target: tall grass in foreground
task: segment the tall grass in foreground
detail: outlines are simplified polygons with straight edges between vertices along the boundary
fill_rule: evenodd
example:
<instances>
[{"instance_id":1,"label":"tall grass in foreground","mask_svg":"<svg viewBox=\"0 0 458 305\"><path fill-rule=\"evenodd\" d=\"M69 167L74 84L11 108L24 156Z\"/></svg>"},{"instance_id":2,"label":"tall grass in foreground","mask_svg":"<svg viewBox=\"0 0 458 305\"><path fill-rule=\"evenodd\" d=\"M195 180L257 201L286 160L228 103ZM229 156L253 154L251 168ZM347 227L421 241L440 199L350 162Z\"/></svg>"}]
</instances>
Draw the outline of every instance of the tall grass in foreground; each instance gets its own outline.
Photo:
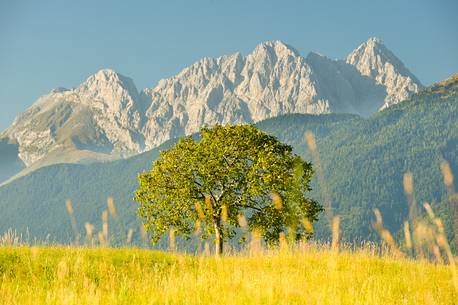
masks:
<instances>
[{"instance_id":1,"label":"tall grass in foreground","mask_svg":"<svg viewBox=\"0 0 458 305\"><path fill-rule=\"evenodd\" d=\"M442 265L434 265L425 261L416 261L376 256L371 248L362 248L355 252L342 251L338 254L332 250L308 245L302 248L218 257L193 256L138 249L79 248L65 247L14 247L0 248L0 304L210 304L378 304L382 305L397 304L457 304L458 295L453 286L451 269Z\"/></svg>"}]
</instances>

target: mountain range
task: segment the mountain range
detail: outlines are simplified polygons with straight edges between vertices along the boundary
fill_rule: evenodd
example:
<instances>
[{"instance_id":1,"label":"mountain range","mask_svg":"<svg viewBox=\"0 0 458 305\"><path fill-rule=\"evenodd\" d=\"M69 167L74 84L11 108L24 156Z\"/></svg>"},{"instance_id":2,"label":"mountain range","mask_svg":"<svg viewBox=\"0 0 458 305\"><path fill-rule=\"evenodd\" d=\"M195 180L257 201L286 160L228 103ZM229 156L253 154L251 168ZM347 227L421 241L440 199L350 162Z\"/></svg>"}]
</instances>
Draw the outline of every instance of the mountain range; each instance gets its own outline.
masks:
<instances>
[{"instance_id":1,"label":"mountain range","mask_svg":"<svg viewBox=\"0 0 458 305\"><path fill-rule=\"evenodd\" d=\"M377 240L378 236L370 224L374 220L373 209L378 208L382 213L384 226L395 234L402 231L403 222L407 219L409 208L403 188L403 174L409 171L413 173L414 195L421 215L423 202L430 202L436 214L443 219L448 233L453 233L449 199L440 168L441 161L448 161L454 174L458 172L458 74L435 85L423 89L403 102L393 105L366 118L353 114L288 114L257 122L256 126L265 132L292 146L303 159L312 161L315 170L323 173L325 188L314 175L310 196L323 203L325 195L330 198L334 213L341 216L341 236L344 241L358 241ZM137 205L132 198L138 186L137 177L139 173L150 169L153 161L159 156L159 152L174 145L177 139L172 139L153 149L128 158L107 162L94 162L90 164L57 164L44 167L0 187L0 232L12 228L30 238L65 243L75 239L70 219L65 208L65 201L71 199L79 232L84 232L84 222L92 223L96 231L102 231L102 211L107 209L107 197L112 196L116 205L118 218L109 217L111 235L121 232L124 237L129 227L135 230L134 236L140 240L139 222L136 216ZM323 213L315 227L315 238L326 240L330 235L328 223ZM321 162L317 163L304 137L306 131L314 132ZM453 235L449 234L450 240L453 245Z\"/></svg>"},{"instance_id":2,"label":"mountain range","mask_svg":"<svg viewBox=\"0 0 458 305\"><path fill-rule=\"evenodd\" d=\"M307 114L350 113L367 117L408 98L422 88L421 83L404 65L378 38L371 38L355 49L343 60L335 60L313 52L304 57L292 47L280 41L269 41L260 44L247 56L237 53L216 58L204 58L183 70L173 77L162 80L154 87L138 91L133 80L109 69L100 70L74 89L59 88L40 98L28 109L16 117L12 125L0 134L0 183L28 174L41 167L58 163L82 163L125 158L150 150L171 139L197 132L202 125L252 123L286 114L297 113Z\"/></svg>"}]
</instances>

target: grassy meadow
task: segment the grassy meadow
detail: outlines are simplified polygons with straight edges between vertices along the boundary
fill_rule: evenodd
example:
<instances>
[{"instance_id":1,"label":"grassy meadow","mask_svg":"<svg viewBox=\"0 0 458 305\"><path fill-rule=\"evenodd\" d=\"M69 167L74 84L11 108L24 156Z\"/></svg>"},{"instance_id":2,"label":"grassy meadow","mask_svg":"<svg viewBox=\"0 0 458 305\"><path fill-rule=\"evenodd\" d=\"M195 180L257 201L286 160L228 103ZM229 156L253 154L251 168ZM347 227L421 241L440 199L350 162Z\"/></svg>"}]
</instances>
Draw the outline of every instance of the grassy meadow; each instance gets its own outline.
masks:
<instances>
[{"instance_id":1,"label":"grassy meadow","mask_svg":"<svg viewBox=\"0 0 458 305\"><path fill-rule=\"evenodd\" d=\"M12 247L0 247L0 304L209 304L381 304L458 304L458 292L454 286L453 271L449 265L440 265L420 260L396 259L388 255L378 255L374 249L335 252L326 247L304 246L293 251L286 249L273 252L260 252L221 256L199 256L132 248L38 247Z\"/></svg>"}]
</instances>

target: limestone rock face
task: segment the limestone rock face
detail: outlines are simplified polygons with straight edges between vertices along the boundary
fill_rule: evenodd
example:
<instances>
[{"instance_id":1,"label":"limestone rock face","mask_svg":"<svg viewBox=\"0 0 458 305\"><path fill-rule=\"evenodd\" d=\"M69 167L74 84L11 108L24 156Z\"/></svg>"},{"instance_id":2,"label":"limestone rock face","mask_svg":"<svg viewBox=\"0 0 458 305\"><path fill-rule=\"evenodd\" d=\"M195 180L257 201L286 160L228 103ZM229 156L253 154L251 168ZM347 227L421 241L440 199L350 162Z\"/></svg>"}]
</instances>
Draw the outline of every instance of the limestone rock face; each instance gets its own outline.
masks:
<instances>
[{"instance_id":1,"label":"limestone rock face","mask_svg":"<svg viewBox=\"0 0 458 305\"><path fill-rule=\"evenodd\" d=\"M371 38L349 54L346 60L334 60L312 52L306 57L301 56L297 50L280 41L270 41L260 44L247 56L237 53L217 58L204 58L183 70L175 76L162 80L154 87L139 92L131 79L108 69L97 72L76 88L71 89L59 88L40 98L28 109L17 117L11 126L0 134L0 141L16 142L19 159L29 166L49 156L61 155L72 151L72 161L79 161L77 152L86 159L93 153L102 158L118 158L140 153L175 137L194 133L201 127L229 123L238 124L255 122L287 113L304 113L317 114L333 112L355 113L366 116L405 99L420 89L421 84L404 66L401 61L376 38Z\"/></svg>"},{"instance_id":2,"label":"limestone rock face","mask_svg":"<svg viewBox=\"0 0 458 305\"><path fill-rule=\"evenodd\" d=\"M122 76L111 70L102 70L90 77L77 88L70 90L63 88L53 90L47 95L41 97L28 109L14 120L13 124L1 134L0 138L13 139L19 146L19 158L28 166L44 157L52 151L70 148L115 154L126 156L144 150L144 136L140 133L143 114L138 92L131 79Z\"/></svg>"},{"instance_id":3,"label":"limestone rock face","mask_svg":"<svg viewBox=\"0 0 458 305\"><path fill-rule=\"evenodd\" d=\"M360 73L373 79L379 84L385 86L387 94L382 109L390 106L408 98L412 93L417 93L422 86L420 82L404 65L392 52L385 47L380 39L376 38L371 38L348 55L346 62L356 67Z\"/></svg>"}]
</instances>

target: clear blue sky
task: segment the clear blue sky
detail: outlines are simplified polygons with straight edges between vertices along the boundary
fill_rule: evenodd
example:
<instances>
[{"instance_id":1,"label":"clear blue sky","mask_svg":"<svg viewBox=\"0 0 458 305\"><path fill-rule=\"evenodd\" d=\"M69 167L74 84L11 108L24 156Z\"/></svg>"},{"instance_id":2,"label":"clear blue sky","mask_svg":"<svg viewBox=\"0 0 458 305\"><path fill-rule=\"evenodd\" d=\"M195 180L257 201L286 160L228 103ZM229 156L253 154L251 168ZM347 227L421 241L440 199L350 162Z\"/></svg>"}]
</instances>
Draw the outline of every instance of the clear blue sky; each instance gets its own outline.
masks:
<instances>
[{"instance_id":1,"label":"clear blue sky","mask_svg":"<svg viewBox=\"0 0 458 305\"><path fill-rule=\"evenodd\" d=\"M304 55L313 50L333 58L342 58L359 44L372 36L380 37L387 45L425 85L445 78L458 71L458 0L414 1L393 0L377 1L346 1L252 0L122 1L75 1L38 1L0 0L0 130L6 128L18 113L26 109L40 96L57 87L74 87L99 69L108 67L134 79L138 89L154 86L159 79L171 76L204 56L214 57L238 51L246 54L262 41L280 39L293 46Z\"/></svg>"}]
</instances>

